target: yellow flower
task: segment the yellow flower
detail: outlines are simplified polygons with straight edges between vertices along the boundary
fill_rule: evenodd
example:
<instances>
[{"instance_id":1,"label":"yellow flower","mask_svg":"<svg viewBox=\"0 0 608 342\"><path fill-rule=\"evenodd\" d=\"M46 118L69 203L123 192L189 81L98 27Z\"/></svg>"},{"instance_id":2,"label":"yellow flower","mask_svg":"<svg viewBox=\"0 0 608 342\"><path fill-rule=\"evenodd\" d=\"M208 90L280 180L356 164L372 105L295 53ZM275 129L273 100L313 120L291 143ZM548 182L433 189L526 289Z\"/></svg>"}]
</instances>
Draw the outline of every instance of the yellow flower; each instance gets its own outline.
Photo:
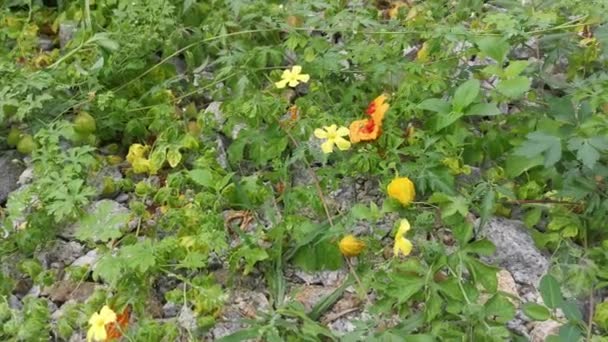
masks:
<instances>
[{"instance_id":1,"label":"yellow flower","mask_svg":"<svg viewBox=\"0 0 608 342\"><path fill-rule=\"evenodd\" d=\"M349 135L349 130L345 127L338 127L334 124L335 125L327 126L323 127L323 129L315 129L314 134L316 138L322 139L326 139L326 141L322 143L321 148L324 153L329 153L333 152L333 148L335 144L340 150L347 150L351 147L351 143L342 137Z\"/></svg>"},{"instance_id":2,"label":"yellow flower","mask_svg":"<svg viewBox=\"0 0 608 342\"><path fill-rule=\"evenodd\" d=\"M410 224L407 219L403 219L400 221L400 225L397 232L395 236L394 246L393 250L395 256L399 256L401 254L407 257L411 252L413 246L410 240L406 239L405 235L410 229Z\"/></svg>"},{"instance_id":3,"label":"yellow flower","mask_svg":"<svg viewBox=\"0 0 608 342\"><path fill-rule=\"evenodd\" d=\"M132 164L133 171L136 173L145 173L150 171L150 162L148 159L142 158L138 158L133 161Z\"/></svg>"},{"instance_id":4,"label":"yellow flower","mask_svg":"<svg viewBox=\"0 0 608 342\"><path fill-rule=\"evenodd\" d=\"M287 69L283 71L283 73L281 77L281 81L275 82L275 86L278 88L284 88L288 85L289 87L293 87L297 86L301 82L305 83L309 81L310 76L306 74L301 74L302 67L298 65L294 65L291 70Z\"/></svg>"},{"instance_id":5,"label":"yellow flower","mask_svg":"<svg viewBox=\"0 0 608 342\"><path fill-rule=\"evenodd\" d=\"M409 205L413 201L415 197L415 188L413 182L409 178L405 177L399 177L401 178L396 178L391 181L387 188L388 196L397 200L405 206Z\"/></svg>"},{"instance_id":6,"label":"yellow flower","mask_svg":"<svg viewBox=\"0 0 608 342\"><path fill-rule=\"evenodd\" d=\"M129 147L129 151L126 158L129 163L133 164L134 160L139 158L143 158L144 154L147 152L148 148L147 146L144 146L140 144L133 144Z\"/></svg>"},{"instance_id":7,"label":"yellow flower","mask_svg":"<svg viewBox=\"0 0 608 342\"><path fill-rule=\"evenodd\" d=\"M106 327L105 329L106 324L111 323L116 321L117 317L116 313L112 310L106 305L105 305L99 313L96 312L90 317L89 322L90 327L87 333L87 341L105 341L107 337Z\"/></svg>"},{"instance_id":8,"label":"yellow flower","mask_svg":"<svg viewBox=\"0 0 608 342\"><path fill-rule=\"evenodd\" d=\"M365 243L352 235L347 235L341 239L339 243L339 247L340 251L344 256L349 257L354 257L360 254L365 247Z\"/></svg>"},{"instance_id":9,"label":"yellow flower","mask_svg":"<svg viewBox=\"0 0 608 342\"><path fill-rule=\"evenodd\" d=\"M139 144L132 144L129 149L126 159L132 166L134 173L145 173L151 171L151 165L149 159L144 158L144 154L145 156L150 147Z\"/></svg>"}]
</instances>

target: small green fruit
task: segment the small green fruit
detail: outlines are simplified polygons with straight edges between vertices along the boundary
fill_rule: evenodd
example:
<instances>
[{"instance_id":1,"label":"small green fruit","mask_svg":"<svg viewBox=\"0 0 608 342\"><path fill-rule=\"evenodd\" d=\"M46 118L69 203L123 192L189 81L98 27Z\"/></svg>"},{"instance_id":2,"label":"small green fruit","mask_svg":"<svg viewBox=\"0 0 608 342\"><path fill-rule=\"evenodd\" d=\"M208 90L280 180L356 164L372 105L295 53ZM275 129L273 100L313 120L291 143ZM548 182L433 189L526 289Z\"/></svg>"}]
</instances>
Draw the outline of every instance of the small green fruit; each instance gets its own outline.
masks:
<instances>
[{"instance_id":1,"label":"small green fruit","mask_svg":"<svg viewBox=\"0 0 608 342\"><path fill-rule=\"evenodd\" d=\"M109 196L115 193L117 189L116 185L114 181L111 177L105 177L103 181L102 195L107 196Z\"/></svg>"},{"instance_id":2,"label":"small green fruit","mask_svg":"<svg viewBox=\"0 0 608 342\"><path fill-rule=\"evenodd\" d=\"M87 135L94 133L96 130L96 122L94 118L88 113L83 111L81 112L75 117L73 125L75 131L80 134Z\"/></svg>"},{"instance_id":3,"label":"small green fruit","mask_svg":"<svg viewBox=\"0 0 608 342\"><path fill-rule=\"evenodd\" d=\"M21 135L21 133L19 129L15 128L11 128L11 129L7 137L7 144L11 147L16 147L19 142Z\"/></svg>"},{"instance_id":4,"label":"small green fruit","mask_svg":"<svg viewBox=\"0 0 608 342\"><path fill-rule=\"evenodd\" d=\"M35 146L36 146L32 136L28 134L26 134L22 136L17 145L17 151L18 151L23 154L29 154L34 150Z\"/></svg>"},{"instance_id":5,"label":"small green fruit","mask_svg":"<svg viewBox=\"0 0 608 342\"><path fill-rule=\"evenodd\" d=\"M135 187L135 193L139 196L144 196L149 192L150 188L144 181L141 181L137 183Z\"/></svg>"}]
</instances>

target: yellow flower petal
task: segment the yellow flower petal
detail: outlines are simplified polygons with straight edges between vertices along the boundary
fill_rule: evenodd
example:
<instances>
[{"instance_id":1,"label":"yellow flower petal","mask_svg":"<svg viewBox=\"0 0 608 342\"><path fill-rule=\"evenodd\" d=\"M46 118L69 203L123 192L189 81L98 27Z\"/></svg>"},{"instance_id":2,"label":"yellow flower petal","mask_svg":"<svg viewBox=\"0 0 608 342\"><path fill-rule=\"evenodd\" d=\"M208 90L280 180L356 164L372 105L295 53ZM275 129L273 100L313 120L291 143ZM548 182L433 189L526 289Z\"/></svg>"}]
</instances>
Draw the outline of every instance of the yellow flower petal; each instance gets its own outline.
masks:
<instances>
[{"instance_id":1,"label":"yellow flower petal","mask_svg":"<svg viewBox=\"0 0 608 342\"><path fill-rule=\"evenodd\" d=\"M288 82L288 85L291 87L296 87L299 83L299 81L297 79L293 78Z\"/></svg>"},{"instance_id":2,"label":"yellow flower petal","mask_svg":"<svg viewBox=\"0 0 608 342\"><path fill-rule=\"evenodd\" d=\"M103 306L99 314L102 319L103 319L104 325L108 323L116 321L117 317L116 313L106 305L104 306Z\"/></svg>"},{"instance_id":3,"label":"yellow flower petal","mask_svg":"<svg viewBox=\"0 0 608 342\"><path fill-rule=\"evenodd\" d=\"M321 148L324 153L328 154L333 152L334 140L328 140L323 143L322 142Z\"/></svg>"},{"instance_id":4,"label":"yellow flower petal","mask_svg":"<svg viewBox=\"0 0 608 342\"><path fill-rule=\"evenodd\" d=\"M143 157L145 153L146 153L148 148L146 146L139 144L133 144L129 147L129 151L126 158L129 163L133 163L135 159Z\"/></svg>"},{"instance_id":5,"label":"yellow flower petal","mask_svg":"<svg viewBox=\"0 0 608 342\"><path fill-rule=\"evenodd\" d=\"M104 321L100 318L102 317L96 312L92 314L88 322L90 325L94 325L99 321Z\"/></svg>"},{"instance_id":6,"label":"yellow flower petal","mask_svg":"<svg viewBox=\"0 0 608 342\"><path fill-rule=\"evenodd\" d=\"M396 234L397 237L403 237L411 228L409 221L407 219L403 219L400 221L400 225Z\"/></svg>"},{"instance_id":7,"label":"yellow flower petal","mask_svg":"<svg viewBox=\"0 0 608 342\"><path fill-rule=\"evenodd\" d=\"M394 251L394 256L399 256L399 254L406 256L410 254L413 247L412 242L407 239L403 237L396 237L395 239L393 252Z\"/></svg>"},{"instance_id":8,"label":"yellow flower petal","mask_svg":"<svg viewBox=\"0 0 608 342\"><path fill-rule=\"evenodd\" d=\"M339 137L348 136L350 132L348 128L341 126L343 127L339 127L336 133Z\"/></svg>"},{"instance_id":9,"label":"yellow flower petal","mask_svg":"<svg viewBox=\"0 0 608 342\"><path fill-rule=\"evenodd\" d=\"M327 126L323 128L326 130L328 137L331 138L336 135L337 135L337 125L333 124L331 126Z\"/></svg>"},{"instance_id":10,"label":"yellow flower petal","mask_svg":"<svg viewBox=\"0 0 608 342\"><path fill-rule=\"evenodd\" d=\"M291 70L291 73L297 75L301 73L302 69L302 67L298 65L294 65Z\"/></svg>"},{"instance_id":11,"label":"yellow flower petal","mask_svg":"<svg viewBox=\"0 0 608 342\"><path fill-rule=\"evenodd\" d=\"M343 138L339 137L338 137L334 139L334 141L337 147L341 150L347 150L351 147L351 143L347 140Z\"/></svg>"},{"instance_id":12,"label":"yellow flower petal","mask_svg":"<svg viewBox=\"0 0 608 342\"><path fill-rule=\"evenodd\" d=\"M288 82L288 80L284 79L280 80L282 81L275 82L275 86L280 89L285 88Z\"/></svg>"},{"instance_id":13,"label":"yellow flower petal","mask_svg":"<svg viewBox=\"0 0 608 342\"><path fill-rule=\"evenodd\" d=\"M352 235L348 235L340 240L339 244L339 248L342 254L347 257L353 257L359 255L365 247L365 243Z\"/></svg>"},{"instance_id":14,"label":"yellow flower petal","mask_svg":"<svg viewBox=\"0 0 608 342\"><path fill-rule=\"evenodd\" d=\"M319 139L326 139L327 137L327 132L322 129L315 129L314 132L313 131L315 137Z\"/></svg>"},{"instance_id":15,"label":"yellow flower petal","mask_svg":"<svg viewBox=\"0 0 608 342\"><path fill-rule=\"evenodd\" d=\"M105 327L106 326L91 326L88 331L87 334L87 340L88 342L95 341L105 341L107 338L107 333Z\"/></svg>"},{"instance_id":16,"label":"yellow flower petal","mask_svg":"<svg viewBox=\"0 0 608 342\"><path fill-rule=\"evenodd\" d=\"M387 188L388 196L397 200L403 205L406 206L410 204L414 200L415 196L415 188L413 182L409 178L405 177L401 177L393 179Z\"/></svg>"},{"instance_id":17,"label":"yellow flower petal","mask_svg":"<svg viewBox=\"0 0 608 342\"><path fill-rule=\"evenodd\" d=\"M149 160L144 158L136 158L132 163L132 167L134 172L137 173L145 173L150 171L151 169L151 165Z\"/></svg>"},{"instance_id":18,"label":"yellow flower petal","mask_svg":"<svg viewBox=\"0 0 608 342\"><path fill-rule=\"evenodd\" d=\"M308 74L301 74L296 76L297 80L302 82L305 83L309 81L310 77Z\"/></svg>"}]
</instances>

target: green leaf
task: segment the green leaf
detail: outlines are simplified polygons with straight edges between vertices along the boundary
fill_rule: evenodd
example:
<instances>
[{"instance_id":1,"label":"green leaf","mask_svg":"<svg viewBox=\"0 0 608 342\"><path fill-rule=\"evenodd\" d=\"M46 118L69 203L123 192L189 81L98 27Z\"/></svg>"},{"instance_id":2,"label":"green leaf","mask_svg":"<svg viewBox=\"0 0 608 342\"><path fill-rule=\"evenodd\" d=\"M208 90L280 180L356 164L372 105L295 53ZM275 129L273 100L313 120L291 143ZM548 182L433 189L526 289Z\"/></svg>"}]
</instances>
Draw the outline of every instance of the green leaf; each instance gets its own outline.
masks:
<instances>
[{"instance_id":1,"label":"green leaf","mask_svg":"<svg viewBox=\"0 0 608 342\"><path fill-rule=\"evenodd\" d=\"M412 277L395 277L391 285L391 293L396 299L399 304L407 302L410 298L421 290L425 286L425 282L424 278Z\"/></svg>"},{"instance_id":2,"label":"green leaf","mask_svg":"<svg viewBox=\"0 0 608 342\"><path fill-rule=\"evenodd\" d=\"M339 300L341 299L347 287L351 286L353 282L352 278L343 282L341 286L337 288L331 293L322 298L312 309L308 315L309 318L316 321Z\"/></svg>"},{"instance_id":3,"label":"green leaf","mask_svg":"<svg viewBox=\"0 0 608 342\"><path fill-rule=\"evenodd\" d=\"M494 190L490 188L485 194L482 201L480 209L480 225L479 229L483 228L483 227L493 212L495 204L495 200L496 194Z\"/></svg>"},{"instance_id":4,"label":"green leaf","mask_svg":"<svg viewBox=\"0 0 608 342\"><path fill-rule=\"evenodd\" d=\"M418 104L417 108L421 109L435 112L440 113L447 113L451 110L451 105L447 102L444 100L437 98L432 98L425 100L419 104Z\"/></svg>"},{"instance_id":5,"label":"green leaf","mask_svg":"<svg viewBox=\"0 0 608 342\"><path fill-rule=\"evenodd\" d=\"M510 61L508 66L505 68L504 72L504 76L507 78L512 78L519 75L522 71L524 71L529 64L531 64L527 61L523 60L518 60L516 61Z\"/></svg>"},{"instance_id":6,"label":"green leaf","mask_svg":"<svg viewBox=\"0 0 608 342\"><path fill-rule=\"evenodd\" d=\"M498 36L490 36L488 37L484 37L476 41L479 48L482 52L496 61L500 64L505 60L507 54L510 47L505 38Z\"/></svg>"},{"instance_id":7,"label":"green leaf","mask_svg":"<svg viewBox=\"0 0 608 342\"><path fill-rule=\"evenodd\" d=\"M337 244L329 242L329 240L324 240L317 243L312 243L305 245L298 249L294 256L294 264L307 271L336 270L343 266L343 259L338 248Z\"/></svg>"},{"instance_id":8,"label":"green leaf","mask_svg":"<svg viewBox=\"0 0 608 342\"><path fill-rule=\"evenodd\" d=\"M479 93L480 89L480 82L475 79L470 79L458 87L455 92L452 102L453 110L457 112L461 112L475 100Z\"/></svg>"},{"instance_id":9,"label":"green leaf","mask_svg":"<svg viewBox=\"0 0 608 342\"><path fill-rule=\"evenodd\" d=\"M180 162L182 158L182 156L178 148L170 148L167 154L167 160L169 164L172 168L175 168Z\"/></svg>"},{"instance_id":10,"label":"green leaf","mask_svg":"<svg viewBox=\"0 0 608 342\"><path fill-rule=\"evenodd\" d=\"M489 256L495 253L496 249L495 245L490 241L486 239L481 239L483 240L478 240L471 243L465 247L465 251L473 253L476 253L483 256Z\"/></svg>"},{"instance_id":11,"label":"green leaf","mask_svg":"<svg viewBox=\"0 0 608 342\"><path fill-rule=\"evenodd\" d=\"M424 311L425 321L430 322L434 320L441 312L441 306L443 301L441 297L433 290L425 302Z\"/></svg>"},{"instance_id":12,"label":"green leaf","mask_svg":"<svg viewBox=\"0 0 608 342\"><path fill-rule=\"evenodd\" d=\"M542 209L540 208L532 208L525 213L523 221L527 228L532 228L540 221L542 214Z\"/></svg>"},{"instance_id":13,"label":"green leaf","mask_svg":"<svg viewBox=\"0 0 608 342\"><path fill-rule=\"evenodd\" d=\"M550 318L551 314L548 308L542 305L530 302L523 305L523 312L530 318L536 321L544 321Z\"/></svg>"},{"instance_id":14,"label":"green leaf","mask_svg":"<svg viewBox=\"0 0 608 342\"><path fill-rule=\"evenodd\" d=\"M143 273L155 265L154 247L149 239L131 245L125 246L120 249L119 257L124 261L124 263L129 269L138 271Z\"/></svg>"},{"instance_id":15,"label":"green leaf","mask_svg":"<svg viewBox=\"0 0 608 342\"><path fill-rule=\"evenodd\" d=\"M496 104L492 102L493 103L479 103L472 106L466 111L466 115L469 116L493 116L502 114L502 113L498 108Z\"/></svg>"},{"instance_id":16,"label":"green leaf","mask_svg":"<svg viewBox=\"0 0 608 342\"><path fill-rule=\"evenodd\" d=\"M551 275L547 274L541 279L539 289L545 305L552 309L558 308L563 302L563 296L561 292L560 286L557 280Z\"/></svg>"},{"instance_id":17,"label":"green leaf","mask_svg":"<svg viewBox=\"0 0 608 342\"><path fill-rule=\"evenodd\" d=\"M103 32L101 33L96 33L89 41L95 43L101 47L107 50L111 51L115 51L119 49L119 44L115 41L111 39L110 38L108 33Z\"/></svg>"},{"instance_id":18,"label":"green leaf","mask_svg":"<svg viewBox=\"0 0 608 342\"><path fill-rule=\"evenodd\" d=\"M590 139L575 138L568 140L568 148L572 151L577 151L576 158L583 163L583 165L591 169L593 169L596 164L600 158L600 154L598 150L592 145Z\"/></svg>"},{"instance_id":19,"label":"green leaf","mask_svg":"<svg viewBox=\"0 0 608 342\"><path fill-rule=\"evenodd\" d=\"M96 264L93 273L93 279L102 279L106 282L113 285L117 283L120 279L122 275L122 267L123 265L120 259L114 256L110 255L104 255Z\"/></svg>"},{"instance_id":20,"label":"green leaf","mask_svg":"<svg viewBox=\"0 0 608 342\"><path fill-rule=\"evenodd\" d=\"M512 178L516 177L529 170L537 166L543 165L544 159L542 155L537 155L529 157L516 155L517 154L512 154L506 157L505 165L506 163L505 171L506 175Z\"/></svg>"},{"instance_id":21,"label":"green leaf","mask_svg":"<svg viewBox=\"0 0 608 342\"><path fill-rule=\"evenodd\" d=\"M576 302L574 301L564 301L560 307L564 313L564 314L569 321L573 321L574 322L583 320L583 316Z\"/></svg>"},{"instance_id":22,"label":"green leaf","mask_svg":"<svg viewBox=\"0 0 608 342\"><path fill-rule=\"evenodd\" d=\"M491 293L496 292L498 283L497 278L497 274L498 268L493 266L487 265L476 259L471 257L467 258L467 263L475 279L485 288Z\"/></svg>"},{"instance_id":23,"label":"green leaf","mask_svg":"<svg viewBox=\"0 0 608 342\"><path fill-rule=\"evenodd\" d=\"M404 335L402 341L413 342L435 342L436 340L434 336L426 334L412 334L408 335Z\"/></svg>"},{"instance_id":24,"label":"green leaf","mask_svg":"<svg viewBox=\"0 0 608 342\"><path fill-rule=\"evenodd\" d=\"M559 137L551 135L538 131L527 134L527 140L522 145L515 149L515 155L532 158L542 154L544 157L544 163L545 167L551 167L561 159L562 151L561 140Z\"/></svg>"},{"instance_id":25,"label":"green leaf","mask_svg":"<svg viewBox=\"0 0 608 342\"><path fill-rule=\"evenodd\" d=\"M464 115L462 112L454 111L450 111L452 112L444 113L437 113L434 119L434 130L437 131L449 126L455 122Z\"/></svg>"},{"instance_id":26,"label":"green leaf","mask_svg":"<svg viewBox=\"0 0 608 342\"><path fill-rule=\"evenodd\" d=\"M441 214L443 218L448 217L458 213L463 217L466 217L469 212L468 206L468 202L466 198L462 196L449 196L449 204L442 206L442 210Z\"/></svg>"},{"instance_id":27,"label":"green leaf","mask_svg":"<svg viewBox=\"0 0 608 342\"><path fill-rule=\"evenodd\" d=\"M495 294L485 305L485 314L491 319L499 323L503 324L509 321L515 317L516 310L514 306L508 298L503 295L499 294Z\"/></svg>"},{"instance_id":28,"label":"green leaf","mask_svg":"<svg viewBox=\"0 0 608 342\"><path fill-rule=\"evenodd\" d=\"M205 267L207 264L208 255L200 252L194 251L189 251L179 265L181 267L192 269L199 269Z\"/></svg>"},{"instance_id":29,"label":"green leaf","mask_svg":"<svg viewBox=\"0 0 608 342\"><path fill-rule=\"evenodd\" d=\"M212 188L214 184L214 178L212 174L209 170L201 169L197 169L189 171L189 175L192 180L199 185L207 187Z\"/></svg>"},{"instance_id":30,"label":"green leaf","mask_svg":"<svg viewBox=\"0 0 608 342\"><path fill-rule=\"evenodd\" d=\"M576 342L580 340L583 334L579 327L571 323L569 323L560 327L558 336L560 342Z\"/></svg>"},{"instance_id":31,"label":"green leaf","mask_svg":"<svg viewBox=\"0 0 608 342\"><path fill-rule=\"evenodd\" d=\"M496 87L497 91L506 96L513 99L518 98L530 89L531 83L530 79L526 77L522 76L518 76L511 79L502 80Z\"/></svg>"},{"instance_id":32,"label":"green leaf","mask_svg":"<svg viewBox=\"0 0 608 342\"><path fill-rule=\"evenodd\" d=\"M216 342L239 342L247 340L259 338L260 336L260 332L258 327L240 330L229 335L223 337L216 340Z\"/></svg>"},{"instance_id":33,"label":"green leaf","mask_svg":"<svg viewBox=\"0 0 608 342\"><path fill-rule=\"evenodd\" d=\"M81 221L75 233L76 238L82 241L88 241L95 242L100 241L105 242L122 237L121 231L126 225L129 219L129 214L121 210L122 206L113 201L107 200L102 200L96 204L96 207L92 213L86 215Z\"/></svg>"}]
</instances>

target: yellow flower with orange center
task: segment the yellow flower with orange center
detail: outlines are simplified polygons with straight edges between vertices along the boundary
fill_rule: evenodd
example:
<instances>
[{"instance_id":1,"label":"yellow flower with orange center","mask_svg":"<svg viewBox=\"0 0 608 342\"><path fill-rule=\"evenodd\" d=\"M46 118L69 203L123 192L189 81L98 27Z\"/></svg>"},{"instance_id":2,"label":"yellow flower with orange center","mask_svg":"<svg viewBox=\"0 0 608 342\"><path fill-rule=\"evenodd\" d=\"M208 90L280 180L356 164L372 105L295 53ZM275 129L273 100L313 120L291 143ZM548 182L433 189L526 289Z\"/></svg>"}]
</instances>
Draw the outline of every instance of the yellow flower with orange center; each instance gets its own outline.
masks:
<instances>
[{"instance_id":1,"label":"yellow flower with orange center","mask_svg":"<svg viewBox=\"0 0 608 342\"><path fill-rule=\"evenodd\" d=\"M410 204L414 200L415 196L415 187L413 183L409 178L405 177L400 177L392 180L389 184L387 190L388 196L397 200L403 205L406 206Z\"/></svg>"},{"instance_id":2,"label":"yellow flower with orange center","mask_svg":"<svg viewBox=\"0 0 608 342\"><path fill-rule=\"evenodd\" d=\"M367 119L363 119L352 122L349 128L350 142L355 143L362 141L369 141L377 139L381 133L382 124L385 113L389 108L389 104L384 101L388 100L386 95L382 94L372 101L365 112L370 117Z\"/></svg>"},{"instance_id":3,"label":"yellow flower with orange center","mask_svg":"<svg viewBox=\"0 0 608 342\"><path fill-rule=\"evenodd\" d=\"M347 235L341 239L339 243L339 247L340 251L344 256L349 257L353 257L357 256L362 252L365 247L365 243L353 235Z\"/></svg>"}]
</instances>

